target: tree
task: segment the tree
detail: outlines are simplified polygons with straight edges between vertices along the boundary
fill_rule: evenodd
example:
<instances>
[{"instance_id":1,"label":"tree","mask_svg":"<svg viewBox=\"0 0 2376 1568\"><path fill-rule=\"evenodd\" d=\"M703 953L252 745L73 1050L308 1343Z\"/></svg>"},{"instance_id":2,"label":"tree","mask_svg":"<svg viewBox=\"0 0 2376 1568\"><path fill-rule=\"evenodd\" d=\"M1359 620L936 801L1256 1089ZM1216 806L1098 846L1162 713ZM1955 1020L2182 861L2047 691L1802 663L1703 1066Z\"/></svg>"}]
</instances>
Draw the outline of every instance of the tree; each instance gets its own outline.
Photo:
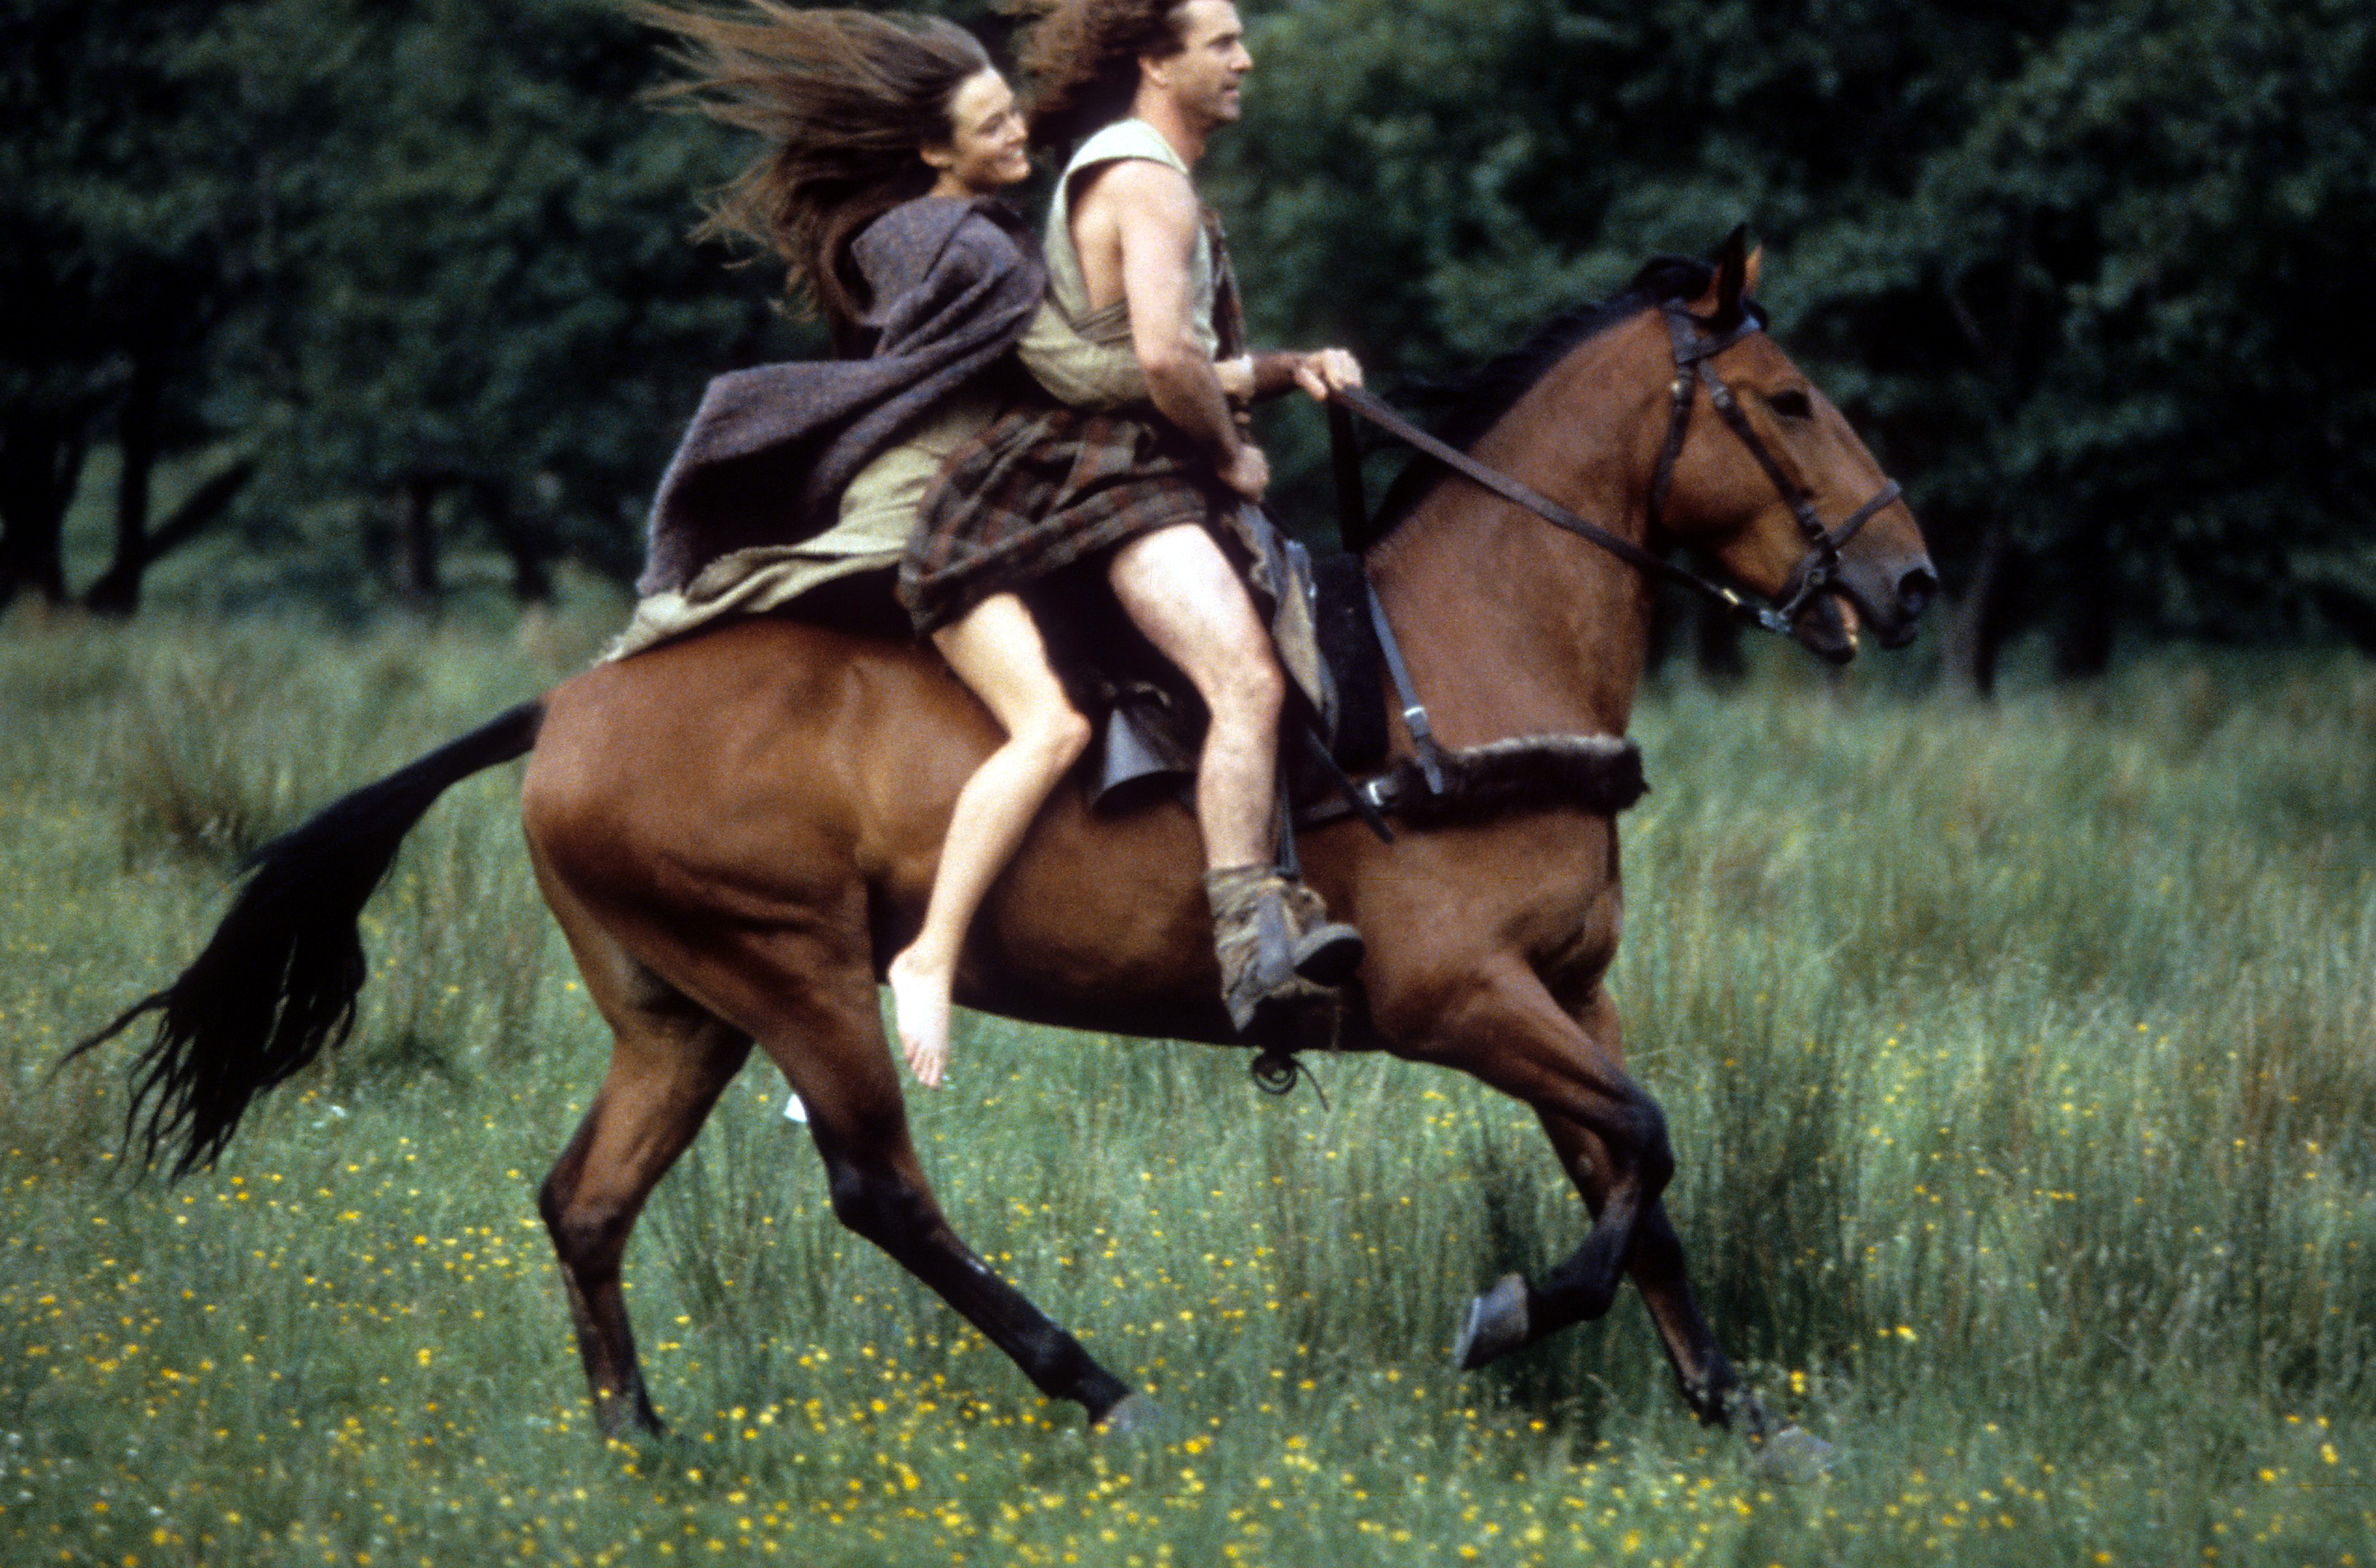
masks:
<instances>
[{"instance_id":1,"label":"tree","mask_svg":"<svg viewBox=\"0 0 2376 1568\"><path fill-rule=\"evenodd\" d=\"M60 555L63 521L93 443L113 433L123 449L114 561L92 599L99 609L130 609L144 567L218 518L252 470L234 461L152 532L149 515L152 469L162 456L220 438L205 410L220 336L251 294L268 202L247 163L261 124L225 43L244 7L186 0L89 4L88 0L8 0L0 16L0 115L15 129L0 148L0 605L27 590L57 603L69 597Z\"/></svg>"},{"instance_id":2,"label":"tree","mask_svg":"<svg viewBox=\"0 0 2376 1568\"><path fill-rule=\"evenodd\" d=\"M1744 219L1767 244L1767 299L1783 337L1905 481L1962 608L1961 665L1983 687L2004 636L2045 627L2067 672L2097 669L2121 633L2257 637L2376 624L2376 573L2363 538L2376 395L2349 346L2358 263L2376 240L2376 20L2340 0L1301 0L1251 9L1258 61L1245 126L1218 139L1201 181L1227 217L1258 337L1349 342L1407 391L1474 364L1577 298L1611 292L1654 251L1703 250ZM384 538L393 576L423 597L438 590L442 545L470 530L505 551L525 597L564 552L631 572L644 502L705 377L758 358L820 350L770 311L771 268L735 280L683 243L695 196L745 153L697 118L653 114L636 96L663 71L657 42L609 0L0 0L0 591L65 596L57 524L94 442L124 449L117 560L89 598L128 609L147 563L226 513L328 544L338 562ZM1265 430L1289 517L1327 517L1318 420L1287 414ZM148 475L165 454L221 449L219 477L170 518L150 518ZM933 6L983 27L980 5Z\"/></svg>"},{"instance_id":3,"label":"tree","mask_svg":"<svg viewBox=\"0 0 2376 1568\"><path fill-rule=\"evenodd\" d=\"M2225 637L2287 634L2311 601L2370 612L2362 530L2376 409L2341 320L2376 220L2376 55L2365 10L2329 0L2022 1L2012 6L1823 0L1786 6L1554 0L1307 0L1261 21L1244 136L1217 142L1217 181L1258 321L1272 338L1352 337L1385 376L1436 377L1507 345L1552 309L1616 288L1651 251L1704 250L1737 220L1751 220L1767 245L1768 300L1791 347L1901 474L1966 608L1970 678L1985 684L2001 638L2024 623L2049 625L2067 672L2100 668L2119 627ZM1280 464L1289 493L1318 465L1309 448Z\"/></svg>"},{"instance_id":4,"label":"tree","mask_svg":"<svg viewBox=\"0 0 2376 1568\"><path fill-rule=\"evenodd\" d=\"M1958 506L1989 513L2019 571L2049 590L2059 668L2068 675L2102 670L2119 621L2231 639L2282 629L2363 543L2376 399L2337 317L2376 236L2376 30L2362 10L2315 0L2086 6L1994 92L1962 139L1930 164L1916 205L1926 229L1964 237L1963 250L1932 257L1925 277L1966 342L1965 372L1986 385L1961 401L1972 422L1934 481Z\"/></svg>"},{"instance_id":5,"label":"tree","mask_svg":"<svg viewBox=\"0 0 2376 1568\"><path fill-rule=\"evenodd\" d=\"M314 0L344 14L347 44L324 137L306 151L309 220L288 237L291 299L277 318L274 346L294 458L274 481L291 506L331 493L374 499L398 520L401 585L416 598L437 593L439 533L466 524L482 529L510 559L523 598L545 592L548 562L567 551L631 576L645 498L706 377L757 356L775 334L765 272L737 289L719 267L724 256L686 245L697 192L730 171L729 151L703 123L653 113L638 98L659 70L652 37L602 0L525 0L501 8L442 0L393 11L358 0Z\"/></svg>"},{"instance_id":6,"label":"tree","mask_svg":"<svg viewBox=\"0 0 2376 1568\"><path fill-rule=\"evenodd\" d=\"M731 170L731 149L701 121L652 113L637 96L661 68L652 38L607 0L523 0L498 9L448 0L397 8L363 0L11 1L0 80L14 133L0 148L6 251L0 254L0 600L21 588L65 600L59 529L89 449L112 438L123 454L115 559L87 597L93 608L130 611L147 566L241 504L283 540L328 517L341 553L393 518L404 590L434 597L442 535L480 529L509 557L523 598L549 592L551 561L572 551L623 576L635 569L642 503L706 377L757 356L778 333L764 271L741 287L684 242L698 191ZM226 443L245 447L161 522L149 517L150 474L165 456Z\"/></svg>"}]
</instances>

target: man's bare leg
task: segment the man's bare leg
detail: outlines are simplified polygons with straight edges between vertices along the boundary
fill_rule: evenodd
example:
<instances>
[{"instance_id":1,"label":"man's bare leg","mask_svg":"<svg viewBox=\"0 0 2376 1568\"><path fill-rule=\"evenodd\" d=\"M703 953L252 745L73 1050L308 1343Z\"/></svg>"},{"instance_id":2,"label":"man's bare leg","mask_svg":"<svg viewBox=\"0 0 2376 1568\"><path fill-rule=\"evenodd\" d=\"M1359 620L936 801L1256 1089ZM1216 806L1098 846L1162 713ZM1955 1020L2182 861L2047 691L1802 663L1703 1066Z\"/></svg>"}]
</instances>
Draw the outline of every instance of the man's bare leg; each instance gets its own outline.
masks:
<instances>
[{"instance_id":1,"label":"man's bare leg","mask_svg":"<svg viewBox=\"0 0 2376 1568\"><path fill-rule=\"evenodd\" d=\"M1139 537L1116 551L1109 578L1121 604L1150 643L1185 674L1210 711L1211 720L1199 765L1195 801L1209 868L1223 869L1266 863L1273 857L1277 732L1285 683L1250 597L1213 539L1199 526L1181 525Z\"/></svg>"},{"instance_id":2,"label":"man's bare leg","mask_svg":"<svg viewBox=\"0 0 2376 1568\"><path fill-rule=\"evenodd\" d=\"M1277 729L1286 683L1250 597L1211 537L1199 528L1182 525L1138 539L1118 552L1109 576L1119 600L1151 643L1187 674L1212 715L1199 766L1196 806L1206 850L1206 889L1212 905L1224 1000L1240 1032L1253 1032L1265 1011L1325 1002L1327 988L1349 979L1364 950L1351 927L1330 921L1316 893L1278 873L1274 864Z\"/></svg>"}]
</instances>

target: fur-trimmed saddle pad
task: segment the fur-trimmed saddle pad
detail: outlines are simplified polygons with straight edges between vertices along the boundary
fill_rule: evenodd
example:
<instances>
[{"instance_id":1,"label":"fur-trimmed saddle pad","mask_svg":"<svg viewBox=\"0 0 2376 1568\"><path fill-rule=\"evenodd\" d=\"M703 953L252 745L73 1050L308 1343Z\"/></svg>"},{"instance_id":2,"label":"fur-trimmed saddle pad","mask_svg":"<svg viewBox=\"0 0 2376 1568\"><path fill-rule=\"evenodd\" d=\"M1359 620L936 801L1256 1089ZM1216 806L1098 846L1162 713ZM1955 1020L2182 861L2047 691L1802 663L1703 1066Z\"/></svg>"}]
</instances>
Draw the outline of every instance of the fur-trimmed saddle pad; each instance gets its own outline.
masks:
<instances>
[{"instance_id":1,"label":"fur-trimmed saddle pad","mask_svg":"<svg viewBox=\"0 0 2376 1568\"><path fill-rule=\"evenodd\" d=\"M1524 811L1566 808L1612 816L1633 806L1647 790L1638 747L1631 740L1605 735L1552 734L1514 737L1474 747L1442 751L1437 759L1443 788L1432 789L1416 758L1399 758L1384 772L1357 785L1370 806L1414 829L1475 825ZM1353 807L1340 797L1315 801L1297 811L1298 827L1320 826L1353 814Z\"/></svg>"}]
</instances>

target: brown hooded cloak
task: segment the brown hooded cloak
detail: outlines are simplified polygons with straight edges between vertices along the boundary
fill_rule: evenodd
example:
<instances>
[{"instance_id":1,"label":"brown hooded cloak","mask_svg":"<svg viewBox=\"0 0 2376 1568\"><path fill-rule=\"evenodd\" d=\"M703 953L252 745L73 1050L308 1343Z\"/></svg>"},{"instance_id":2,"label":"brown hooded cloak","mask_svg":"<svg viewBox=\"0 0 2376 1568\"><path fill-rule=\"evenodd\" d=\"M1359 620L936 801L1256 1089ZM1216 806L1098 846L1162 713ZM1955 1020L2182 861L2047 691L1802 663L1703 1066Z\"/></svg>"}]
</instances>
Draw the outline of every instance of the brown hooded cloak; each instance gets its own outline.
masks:
<instances>
[{"instance_id":1,"label":"brown hooded cloak","mask_svg":"<svg viewBox=\"0 0 2376 1568\"><path fill-rule=\"evenodd\" d=\"M662 480L650 517L647 564L636 588L645 596L683 588L710 562L735 550L802 541L833 526L843 489L911 422L1014 346L1028 328L1045 290L1045 272L1017 215L996 200L923 197L897 207L862 231L851 251L875 303L860 324L864 359L777 363L732 373L714 379Z\"/></svg>"}]
</instances>

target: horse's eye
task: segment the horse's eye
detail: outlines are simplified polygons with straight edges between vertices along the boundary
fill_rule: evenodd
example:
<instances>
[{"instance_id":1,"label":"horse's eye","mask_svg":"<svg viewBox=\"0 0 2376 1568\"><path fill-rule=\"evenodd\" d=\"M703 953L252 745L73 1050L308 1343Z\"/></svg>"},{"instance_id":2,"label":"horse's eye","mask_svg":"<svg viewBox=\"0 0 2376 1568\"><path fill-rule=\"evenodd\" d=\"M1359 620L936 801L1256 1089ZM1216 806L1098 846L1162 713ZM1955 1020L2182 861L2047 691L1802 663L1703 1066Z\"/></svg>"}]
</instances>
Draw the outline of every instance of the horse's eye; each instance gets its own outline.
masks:
<instances>
[{"instance_id":1,"label":"horse's eye","mask_svg":"<svg viewBox=\"0 0 2376 1568\"><path fill-rule=\"evenodd\" d=\"M1806 392L1792 387L1775 394L1766 399L1770 408L1779 416L1791 420L1804 420L1812 417L1812 405Z\"/></svg>"}]
</instances>

